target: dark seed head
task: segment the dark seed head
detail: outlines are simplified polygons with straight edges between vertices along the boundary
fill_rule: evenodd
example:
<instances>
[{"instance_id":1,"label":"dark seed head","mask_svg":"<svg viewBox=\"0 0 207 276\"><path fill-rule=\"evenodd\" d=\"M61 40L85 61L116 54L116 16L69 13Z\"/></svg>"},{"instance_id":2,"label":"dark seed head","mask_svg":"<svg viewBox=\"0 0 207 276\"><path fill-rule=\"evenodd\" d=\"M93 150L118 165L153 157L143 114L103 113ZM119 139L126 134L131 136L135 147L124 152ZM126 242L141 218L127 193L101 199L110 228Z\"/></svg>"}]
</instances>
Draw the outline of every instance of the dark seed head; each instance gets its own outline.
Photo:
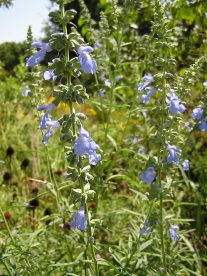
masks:
<instances>
[{"instance_id":1,"label":"dark seed head","mask_svg":"<svg viewBox=\"0 0 207 276\"><path fill-rule=\"evenodd\" d=\"M31 192L32 194L37 195L39 191L38 187L34 187Z\"/></svg>"},{"instance_id":2,"label":"dark seed head","mask_svg":"<svg viewBox=\"0 0 207 276\"><path fill-rule=\"evenodd\" d=\"M52 212L51 208L46 208L44 212L44 216L51 215L52 213Z\"/></svg>"},{"instance_id":3,"label":"dark seed head","mask_svg":"<svg viewBox=\"0 0 207 276\"><path fill-rule=\"evenodd\" d=\"M10 180L12 178L12 174L9 172L5 172L3 176L4 181L6 181L6 182Z\"/></svg>"},{"instance_id":4,"label":"dark seed head","mask_svg":"<svg viewBox=\"0 0 207 276\"><path fill-rule=\"evenodd\" d=\"M12 216L10 212L9 211L5 211L4 213L4 217L8 220L12 220Z\"/></svg>"},{"instance_id":5,"label":"dark seed head","mask_svg":"<svg viewBox=\"0 0 207 276\"><path fill-rule=\"evenodd\" d=\"M29 165L29 160L28 159L24 159L21 164L21 169L25 170Z\"/></svg>"},{"instance_id":6,"label":"dark seed head","mask_svg":"<svg viewBox=\"0 0 207 276\"><path fill-rule=\"evenodd\" d=\"M27 208L30 209L36 209L39 205L39 200L37 199L33 199L29 201L29 204Z\"/></svg>"},{"instance_id":7,"label":"dark seed head","mask_svg":"<svg viewBox=\"0 0 207 276\"><path fill-rule=\"evenodd\" d=\"M11 157L14 153L14 149L13 148L9 146L6 151L6 155L9 157Z\"/></svg>"}]
</instances>

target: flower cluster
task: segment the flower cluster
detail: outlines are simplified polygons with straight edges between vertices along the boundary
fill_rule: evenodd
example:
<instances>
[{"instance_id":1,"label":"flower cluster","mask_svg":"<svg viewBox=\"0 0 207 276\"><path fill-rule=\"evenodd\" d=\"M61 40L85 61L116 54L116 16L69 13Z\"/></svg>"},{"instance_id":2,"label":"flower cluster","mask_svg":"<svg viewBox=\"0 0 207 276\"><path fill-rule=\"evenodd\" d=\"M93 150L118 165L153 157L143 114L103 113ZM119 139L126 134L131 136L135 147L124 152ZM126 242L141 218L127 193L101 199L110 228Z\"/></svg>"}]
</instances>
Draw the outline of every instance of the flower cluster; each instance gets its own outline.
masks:
<instances>
[{"instance_id":1,"label":"flower cluster","mask_svg":"<svg viewBox=\"0 0 207 276\"><path fill-rule=\"evenodd\" d=\"M40 129L43 130L49 127L43 138L42 143L45 144L46 144L51 136L54 132L54 129L59 127L60 125L58 121L52 121L51 118L51 114L50 116L49 111L53 110L55 107L56 106L52 103L47 105L42 105L38 107L38 111L40 111L45 110L46 112L40 119Z\"/></svg>"},{"instance_id":2,"label":"flower cluster","mask_svg":"<svg viewBox=\"0 0 207 276\"><path fill-rule=\"evenodd\" d=\"M138 84L138 90L141 91L147 91L147 94L143 94L141 97L141 102L145 104L148 103L151 97L152 96L153 96L156 90L156 88L154 87L149 87L150 83L154 81L154 77L150 74L147 74L146 76L145 74L143 78L144 82Z\"/></svg>"}]
</instances>

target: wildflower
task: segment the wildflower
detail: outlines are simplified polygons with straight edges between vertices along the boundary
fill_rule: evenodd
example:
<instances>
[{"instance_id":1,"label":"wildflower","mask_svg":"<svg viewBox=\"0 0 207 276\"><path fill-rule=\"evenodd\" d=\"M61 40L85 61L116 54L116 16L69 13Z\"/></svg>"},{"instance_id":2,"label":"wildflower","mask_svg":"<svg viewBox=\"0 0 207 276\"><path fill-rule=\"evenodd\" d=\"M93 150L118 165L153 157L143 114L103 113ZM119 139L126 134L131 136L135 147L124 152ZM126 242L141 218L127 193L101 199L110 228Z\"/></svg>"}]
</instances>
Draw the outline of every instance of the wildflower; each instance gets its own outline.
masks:
<instances>
[{"instance_id":1,"label":"wildflower","mask_svg":"<svg viewBox=\"0 0 207 276\"><path fill-rule=\"evenodd\" d=\"M100 48L101 47L101 43L99 41L95 41L95 46L96 48Z\"/></svg>"},{"instance_id":2,"label":"wildflower","mask_svg":"<svg viewBox=\"0 0 207 276\"><path fill-rule=\"evenodd\" d=\"M142 154L145 154L145 148L142 146L139 151L141 155Z\"/></svg>"},{"instance_id":3,"label":"wildflower","mask_svg":"<svg viewBox=\"0 0 207 276\"><path fill-rule=\"evenodd\" d=\"M51 136L54 132L54 128L50 127L52 128L49 128L48 130L45 134L42 141L43 144L46 144Z\"/></svg>"},{"instance_id":4,"label":"wildflower","mask_svg":"<svg viewBox=\"0 0 207 276\"><path fill-rule=\"evenodd\" d=\"M76 228L81 231L85 231L87 227L87 217L85 215L84 210L84 206L81 206L79 210L74 214L73 215L73 220L69 223L72 227Z\"/></svg>"},{"instance_id":5,"label":"wildflower","mask_svg":"<svg viewBox=\"0 0 207 276\"><path fill-rule=\"evenodd\" d=\"M145 90L145 89L150 83L154 81L154 79L152 75L150 74L146 74L145 76L144 74L143 80L145 80L145 82L141 83L138 84L138 90L141 91Z\"/></svg>"},{"instance_id":6,"label":"wildflower","mask_svg":"<svg viewBox=\"0 0 207 276\"><path fill-rule=\"evenodd\" d=\"M149 222L147 220L144 224L146 225L142 228L140 228L140 234L147 234L151 232L151 227Z\"/></svg>"},{"instance_id":7,"label":"wildflower","mask_svg":"<svg viewBox=\"0 0 207 276\"><path fill-rule=\"evenodd\" d=\"M132 141L132 144L134 145L140 140L136 137L134 137Z\"/></svg>"},{"instance_id":8,"label":"wildflower","mask_svg":"<svg viewBox=\"0 0 207 276\"><path fill-rule=\"evenodd\" d=\"M100 89L99 96L100 97L102 98L102 96L103 98L106 91L104 89Z\"/></svg>"},{"instance_id":9,"label":"wildflower","mask_svg":"<svg viewBox=\"0 0 207 276\"><path fill-rule=\"evenodd\" d=\"M167 145L168 153L167 162L168 164L175 163L177 166L179 163L179 159L177 155L177 153L181 152L181 150L172 145Z\"/></svg>"},{"instance_id":10,"label":"wildflower","mask_svg":"<svg viewBox=\"0 0 207 276\"><path fill-rule=\"evenodd\" d=\"M180 103L180 101L179 97L175 94L173 89L170 89L170 98L166 98L166 102L170 105L169 110L171 113L175 115L177 112L182 113L184 112L186 108L185 107L184 105Z\"/></svg>"},{"instance_id":11,"label":"wildflower","mask_svg":"<svg viewBox=\"0 0 207 276\"><path fill-rule=\"evenodd\" d=\"M78 54L79 54L78 59L81 65L83 71L87 73L92 73L92 74L97 71L97 65L95 60L91 58L90 54L88 53L93 51L93 48L90 46L79 46L77 50Z\"/></svg>"},{"instance_id":12,"label":"wildflower","mask_svg":"<svg viewBox=\"0 0 207 276\"><path fill-rule=\"evenodd\" d=\"M55 81L57 78L58 77L54 74L54 70L52 68L51 70L45 71L43 77L44 75L44 79L46 80L50 80L51 79Z\"/></svg>"},{"instance_id":13,"label":"wildflower","mask_svg":"<svg viewBox=\"0 0 207 276\"><path fill-rule=\"evenodd\" d=\"M203 83L204 87L207 88L207 81L206 81L204 82Z\"/></svg>"},{"instance_id":14,"label":"wildflower","mask_svg":"<svg viewBox=\"0 0 207 276\"><path fill-rule=\"evenodd\" d=\"M29 93L31 93L31 91L29 87L30 86L26 86L26 88L22 93L23 96L28 96Z\"/></svg>"},{"instance_id":15,"label":"wildflower","mask_svg":"<svg viewBox=\"0 0 207 276\"><path fill-rule=\"evenodd\" d=\"M51 114L50 116L48 110L40 119L40 128L41 130L46 129L47 125L47 122L50 121L51 121Z\"/></svg>"},{"instance_id":16,"label":"wildflower","mask_svg":"<svg viewBox=\"0 0 207 276\"><path fill-rule=\"evenodd\" d=\"M154 170L154 169L153 165L152 167L148 167L146 171L145 172L141 174L140 179L144 182L145 182L149 185L154 181L156 174Z\"/></svg>"},{"instance_id":17,"label":"wildflower","mask_svg":"<svg viewBox=\"0 0 207 276\"><path fill-rule=\"evenodd\" d=\"M188 122L186 122L184 123L189 132L193 129L190 127L190 123Z\"/></svg>"},{"instance_id":18,"label":"wildflower","mask_svg":"<svg viewBox=\"0 0 207 276\"><path fill-rule=\"evenodd\" d=\"M192 114L192 118L198 120L202 118L203 113L203 109L201 108L195 108L194 110L193 108Z\"/></svg>"},{"instance_id":19,"label":"wildflower","mask_svg":"<svg viewBox=\"0 0 207 276\"><path fill-rule=\"evenodd\" d=\"M199 129L202 131L207 131L207 122L205 118L204 117L199 125Z\"/></svg>"},{"instance_id":20,"label":"wildflower","mask_svg":"<svg viewBox=\"0 0 207 276\"><path fill-rule=\"evenodd\" d=\"M111 87L111 83L107 78L105 81L105 86L110 87Z\"/></svg>"},{"instance_id":21,"label":"wildflower","mask_svg":"<svg viewBox=\"0 0 207 276\"><path fill-rule=\"evenodd\" d=\"M83 156L86 155L88 156L89 162L92 165L96 165L101 158L101 155L96 153L96 150L100 148L99 147L90 137L88 132L81 126L79 129L79 136L80 137L76 138L74 145L74 153L77 155Z\"/></svg>"},{"instance_id":22,"label":"wildflower","mask_svg":"<svg viewBox=\"0 0 207 276\"><path fill-rule=\"evenodd\" d=\"M55 107L55 104L51 103L47 105L42 105L38 107L38 111L47 110L45 111L50 111L54 109L55 109L56 105Z\"/></svg>"},{"instance_id":23,"label":"wildflower","mask_svg":"<svg viewBox=\"0 0 207 276\"><path fill-rule=\"evenodd\" d=\"M28 58L25 65L29 67L32 67L40 63L44 58L46 54L46 52L48 52L52 51L52 49L50 45L48 44L50 43L33 42L32 45L32 47L41 49L38 51L33 55Z\"/></svg>"},{"instance_id":24,"label":"wildflower","mask_svg":"<svg viewBox=\"0 0 207 276\"><path fill-rule=\"evenodd\" d=\"M156 90L156 88L152 87L153 88L149 87L146 87L145 90L149 90L149 91L146 95L142 95L141 98L141 102L145 104L148 103L151 97L152 96L153 96Z\"/></svg>"},{"instance_id":25,"label":"wildflower","mask_svg":"<svg viewBox=\"0 0 207 276\"><path fill-rule=\"evenodd\" d=\"M183 169L184 171L188 171L189 169L189 160L184 160L183 164L182 162Z\"/></svg>"},{"instance_id":26,"label":"wildflower","mask_svg":"<svg viewBox=\"0 0 207 276\"><path fill-rule=\"evenodd\" d=\"M180 229L179 228L179 227L175 225L170 225L170 229L169 230L171 239L174 241L178 241L179 239L179 235L175 232Z\"/></svg>"},{"instance_id":27,"label":"wildflower","mask_svg":"<svg viewBox=\"0 0 207 276\"><path fill-rule=\"evenodd\" d=\"M142 114L144 117L145 119L147 116L147 112L144 108L142 111L141 109Z\"/></svg>"}]
</instances>

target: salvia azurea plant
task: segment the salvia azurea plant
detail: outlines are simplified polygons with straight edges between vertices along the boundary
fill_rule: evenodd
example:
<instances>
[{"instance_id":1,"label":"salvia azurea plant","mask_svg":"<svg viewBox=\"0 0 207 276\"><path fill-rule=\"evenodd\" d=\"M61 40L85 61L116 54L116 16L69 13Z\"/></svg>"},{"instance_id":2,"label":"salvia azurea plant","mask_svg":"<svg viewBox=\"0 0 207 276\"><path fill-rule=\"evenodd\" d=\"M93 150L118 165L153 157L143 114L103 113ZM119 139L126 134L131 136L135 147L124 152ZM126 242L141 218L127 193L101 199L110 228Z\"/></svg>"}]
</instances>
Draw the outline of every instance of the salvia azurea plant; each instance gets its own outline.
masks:
<instances>
[{"instance_id":1,"label":"salvia azurea plant","mask_svg":"<svg viewBox=\"0 0 207 276\"><path fill-rule=\"evenodd\" d=\"M74 0L55 0L59 8L49 14L53 22L58 25L59 32L53 33L47 42L33 41L32 34L28 31L28 55L24 65L28 69L26 86L22 94L31 104L33 115L38 123L37 135L41 135L41 153L43 157L41 161L47 169L47 180L34 180L47 188L41 193L32 189L32 198L25 206L32 216L32 232L27 233L25 229L10 226L1 208L2 219L9 237L1 252L4 275L121 275L125 276L138 275L202 275L202 263L197 246L191 216L186 212L195 205L185 199L185 191L196 192L199 188L190 178L192 163L189 153L191 149L193 132L204 136L207 130L206 92L207 82L202 75L206 64L205 54L199 57L179 75L177 71L177 61L175 57L176 41L170 12L177 1L125 1L121 4L116 0L100 2L102 9L98 23L93 20L83 0L79 1L81 9L78 29L73 20L78 17L76 10L67 8L68 4L72 4ZM146 8L146 2L152 17L146 33L142 34L135 22ZM35 225L35 217L39 215L37 209L46 194L53 211L47 207L39 224ZM61 156L61 163L64 170L61 182L55 171L57 151ZM192 95L199 86L202 92L195 100L192 105ZM42 66L45 60L49 60L46 68Z\"/></svg>"}]
</instances>

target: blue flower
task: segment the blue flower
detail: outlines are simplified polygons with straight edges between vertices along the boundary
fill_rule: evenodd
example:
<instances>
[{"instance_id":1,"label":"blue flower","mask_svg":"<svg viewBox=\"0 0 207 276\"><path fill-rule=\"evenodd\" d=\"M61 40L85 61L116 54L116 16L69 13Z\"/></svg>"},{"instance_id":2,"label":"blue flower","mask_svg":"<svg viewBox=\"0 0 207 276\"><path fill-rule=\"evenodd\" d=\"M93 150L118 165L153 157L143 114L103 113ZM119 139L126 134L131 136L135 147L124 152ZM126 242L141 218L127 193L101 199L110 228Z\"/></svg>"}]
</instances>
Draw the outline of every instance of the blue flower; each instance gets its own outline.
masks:
<instances>
[{"instance_id":1,"label":"blue flower","mask_svg":"<svg viewBox=\"0 0 207 276\"><path fill-rule=\"evenodd\" d=\"M140 154L145 154L145 150L144 146L142 146L139 151Z\"/></svg>"},{"instance_id":2,"label":"blue flower","mask_svg":"<svg viewBox=\"0 0 207 276\"><path fill-rule=\"evenodd\" d=\"M145 227L141 228L140 230L140 234L147 234L151 232L151 228L150 223L146 221L144 224L145 224Z\"/></svg>"},{"instance_id":3,"label":"blue flower","mask_svg":"<svg viewBox=\"0 0 207 276\"><path fill-rule=\"evenodd\" d=\"M189 160L184 160L183 164L182 162L183 169L184 171L188 171L189 169Z\"/></svg>"},{"instance_id":4,"label":"blue flower","mask_svg":"<svg viewBox=\"0 0 207 276\"><path fill-rule=\"evenodd\" d=\"M55 109L56 105L55 107L55 104L51 103L47 105L42 105L38 107L38 111L47 110L45 111L50 111L54 109Z\"/></svg>"},{"instance_id":5,"label":"blue flower","mask_svg":"<svg viewBox=\"0 0 207 276\"><path fill-rule=\"evenodd\" d=\"M54 73L54 69L50 69L52 70L45 71L44 74L44 79L46 80L50 80L51 79L55 81L57 78L57 77Z\"/></svg>"},{"instance_id":6,"label":"blue flower","mask_svg":"<svg viewBox=\"0 0 207 276\"><path fill-rule=\"evenodd\" d=\"M81 206L79 210L77 210L79 211L73 214L73 219L70 223L70 226L74 227L75 228L76 228L81 231L85 231L87 227L87 218L84 212L84 206Z\"/></svg>"},{"instance_id":7,"label":"blue flower","mask_svg":"<svg viewBox=\"0 0 207 276\"><path fill-rule=\"evenodd\" d=\"M175 225L170 225L170 229L169 230L171 239L174 241L178 241L179 239L179 235L175 232L180 229L179 228L179 227Z\"/></svg>"},{"instance_id":8,"label":"blue flower","mask_svg":"<svg viewBox=\"0 0 207 276\"><path fill-rule=\"evenodd\" d=\"M175 94L173 89L170 89L170 98L166 98L166 102L170 105L169 110L171 113L175 115L177 112L182 113L184 112L186 108L185 107L184 105L180 103L180 100L176 94Z\"/></svg>"},{"instance_id":9,"label":"blue flower","mask_svg":"<svg viewBox=\"0 0 207 276\"><path fill-rule=\"evenodd\" d=\"M188 122L186 122L184 123L189 132L193 129L190 127L190 123Z\"/></svg>"},{"instance_id":10,"label":"blue flower","mask_svg":"<svg viewBox=\"0 0 207 276\"><path fill-rule=\"evenodd\" d=\"M194 110L193 108L192 114L192 118L198 120L202 118L203 113L203 109L201 108L195 108Z\"/></svg>"},{"instance_id":11,"label":"blue flower","mask_svg":"<svg viewBox=\"0 0 207 276\"><path fill-rule=\"evenodd\" d=\"M149 87L146 87L145 90L149 90L149 91L146 95L142 95L141 98L141 102L145 104L148 103L151 97L152 96L153 96L156 90L156 88L152 87L153 88Z\"/></svg>"},{"instance_id":12,"label":"blue flower","mask_svg":"<svg viewBox=\"0 0 207 276\"><path fill-rule=\"evenodd\" d=\"M204 117L199 125L199 129L202 131L207 131L207 122L205 118Z\"/></svg>"},{"instance_id":13,"label":"blue flower","mask_svg":"<svg viewBox=\"0 0 207 276\"><path fill-rule=\"evenodd\" d=\"M93 48L90 46L79 46L77 50L78 54L79 54L78 59L81 65L83 71L87 73L92 73L92 74L97 71L97 65L95 60L91 58L90 54L88 53L93 51Z\"/></svg>"},{"instance_id":14,"label":"blue flower","mask_svg":"<svg viewBox=\"0 0 207 276\"><path fill-rule=\"evenodd\" d=\"M29 87L30 86L26 86L26 88L22 93L23 96L28 96L29 93L31 93L31 91Z\"/></svg>"},{"instance_id":15,"label":"blue flower","mask_svg":"<svg viewBox=\"0 0 207 276\"><path fill-rule=\"evenodd\" d=\"M156 174L154 170L154 169L153 165L152 167L148 167L146 171L140 175L140 178L141 180L149 185L154 181Z\"/></svg>"},{"instance_id":16,"label":"blue flower","mask_svg":"<svg viewBox=\"0 0 207 276\"><path fill-rule=\"evenodd\" d=\"M99 148L99 146L89 137L89 133L81 126L79 129L79 134L78 138L76 138L74 145L74 153L77 155L84 156L84 155L88 156L89 162L92 165L96 165L101 158L101 155L96 153L96 149L97 151Z\"/></svg>"},{"instance_id":17,"label":"blue flower","mask_svg":"<svg viewBox=\"0 0 207 276\"><path fill-rule=\"evenodd\" d=\"M40 129L42 130L47 128L47 124L50 120L51 122L51 116L48 111L41 117L40 118Z\"/></svg>"},{"instance_id":18,"label":"blue flower","mask_svg":"<svg viewBox=\"0 0 207 276\"><path fill-rule=\"evenodd\" d=\"M179 163L179 159L177 155L177 153L180 153L181 151L180 149L176 148L176 146L171 145L167 145L168 153L167 162L168 164L175 163L177 166Z\"/></svg>"},{"instance_id":19,"label":"blue flower","mask_svg":"<svg viewBox=\"0 0 207 276\"><path fill-rule=\"evenodd\" d=\"M33 55L28 58L25 65L29 67L32 67L40 63L44 58L46 54L46 52L48 52L52 51L52 49L50 45L48 44L50 43L33 42L32 45L32 47L41 49L38 51Z\"/></svg>"},{"instance_id":20,"label":"blue flower","mask_svg":"<svg viewBox=\"0 0 207 276\"><path fill-rule=\"evenodd\" d=\"M45 144L46 144L51 136L54 132L54 127L53 129L52 127L48 129L43 138L42 143Z\"/></svg>"},{"instance_id":21,"label":"blue flower","mask_svg":"<svg viewBox=\"0 0 207 276\"><path fill-rule=\"evenodd\" d=\"M145 89L150 83L154 81L154 77L150 74L146 74L145 76L144 74L143 80L145 80L145 82L141 83L138 84L138 90L141 91L145 90Z\"/></svg>"}]
</instances>

